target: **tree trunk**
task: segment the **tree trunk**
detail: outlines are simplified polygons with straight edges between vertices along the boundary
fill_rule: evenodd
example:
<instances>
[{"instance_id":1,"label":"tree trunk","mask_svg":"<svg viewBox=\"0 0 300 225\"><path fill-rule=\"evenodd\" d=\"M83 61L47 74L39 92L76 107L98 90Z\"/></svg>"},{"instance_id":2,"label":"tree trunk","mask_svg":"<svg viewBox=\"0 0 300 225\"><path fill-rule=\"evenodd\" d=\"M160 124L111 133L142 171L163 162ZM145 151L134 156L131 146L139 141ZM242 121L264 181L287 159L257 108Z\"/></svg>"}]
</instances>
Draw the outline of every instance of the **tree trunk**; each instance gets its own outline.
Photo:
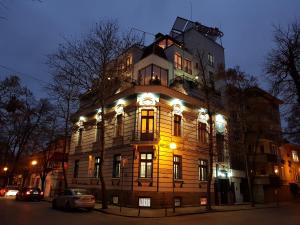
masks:
<instances>
[{"instance_id":1,"label":"tree trunk","mask_svg":"<svg viewBox=\"0 0 300 225\"><path fill-rule=\"evenodd\" d=\"M68 127L70 112L70 101L68 98L66 116L65 123L64 134L64 138L63 155L61 164L62 168L64 181L64 188L68 188L68 183L66 174L65 165L65 156L67 151L68 137L68 133L69 125Z\"/></svg>"}]
</instances>

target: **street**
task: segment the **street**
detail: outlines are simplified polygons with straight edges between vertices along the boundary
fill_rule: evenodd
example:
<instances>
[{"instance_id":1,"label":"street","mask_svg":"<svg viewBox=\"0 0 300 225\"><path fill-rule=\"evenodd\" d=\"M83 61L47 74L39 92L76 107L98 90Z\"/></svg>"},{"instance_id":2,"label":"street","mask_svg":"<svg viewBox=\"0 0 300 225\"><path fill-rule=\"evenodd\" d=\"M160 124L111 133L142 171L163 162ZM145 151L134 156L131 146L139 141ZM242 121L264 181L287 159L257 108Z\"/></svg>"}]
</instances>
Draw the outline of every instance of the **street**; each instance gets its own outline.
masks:
<instances>
[{"instance_id":1,"label":"street","mask_svg":"<svg viewBox=\"0 0 300 225\"><path fill-rule=\"evenodd\" d=\"M150 224L185 224L222 225L227 224L234 225L243 224L278 225L300 225L300 204L293 203L279 207L281 208L272 208L252 210L248 210L231 212L223 212L194 215L163 218L132 218L110 215L95 211L91 212L80 211L72 212L64 212L51 209L51 205L47 202L17 202L11 199L6 199L0 198L0 225L36 225L40 224L47 225L75 225L79 224L94 225L99 224L103 225L110 224Z\"/></svg>"}]
</instances>

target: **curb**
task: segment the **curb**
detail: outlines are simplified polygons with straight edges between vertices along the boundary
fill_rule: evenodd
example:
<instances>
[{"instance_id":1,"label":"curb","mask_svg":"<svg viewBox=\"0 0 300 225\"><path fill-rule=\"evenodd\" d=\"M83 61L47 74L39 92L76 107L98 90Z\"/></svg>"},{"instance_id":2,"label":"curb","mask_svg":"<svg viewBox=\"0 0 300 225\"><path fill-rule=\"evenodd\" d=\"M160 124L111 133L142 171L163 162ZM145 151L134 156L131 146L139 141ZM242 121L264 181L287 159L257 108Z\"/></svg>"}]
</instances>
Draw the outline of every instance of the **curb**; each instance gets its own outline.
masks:
<instances>
[{"instance_id":1,"label":"curb","mask_svg":"<svg viewBox=\"0 0 300 225\"><path fill-rule=\"evenodd\" d=\"M120 214L112 212L107 211L104 209L99 209L95 208L94 211L97 211L102 213L105 214L123 217L136 218L160 218L173 217L184 216L202 214L212 213L227 212L244 211L251 210L255 210L271 208L278 208L281 206L263 206L261 207L257 207L241 209L218 209L214 209L210 211L196 212L186 213L182 213L173 215L161 216L142 216L128 215Z\"/></svg>"}]
</instances>

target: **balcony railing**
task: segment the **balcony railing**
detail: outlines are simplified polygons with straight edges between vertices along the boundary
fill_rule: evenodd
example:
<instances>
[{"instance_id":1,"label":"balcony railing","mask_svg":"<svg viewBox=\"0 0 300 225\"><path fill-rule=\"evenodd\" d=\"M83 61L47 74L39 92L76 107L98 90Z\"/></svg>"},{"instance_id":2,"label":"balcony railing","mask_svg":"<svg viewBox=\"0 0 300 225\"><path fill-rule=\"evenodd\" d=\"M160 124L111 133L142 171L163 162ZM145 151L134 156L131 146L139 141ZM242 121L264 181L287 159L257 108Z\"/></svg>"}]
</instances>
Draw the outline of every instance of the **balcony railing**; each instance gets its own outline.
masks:
<instances>
[{"instance_id":1,"label":"balcony railing","mask_svg":"<svg viewBox=\"0 0 300 225\"><path fill-rule=\"evenodd\" d=\"M159 140L159 132L155 132L151 133L152 132L145 133L139 132L141 131L137 131L132 133L132 141L135 142L158 142Z\"/></svg>"}]
</instances>

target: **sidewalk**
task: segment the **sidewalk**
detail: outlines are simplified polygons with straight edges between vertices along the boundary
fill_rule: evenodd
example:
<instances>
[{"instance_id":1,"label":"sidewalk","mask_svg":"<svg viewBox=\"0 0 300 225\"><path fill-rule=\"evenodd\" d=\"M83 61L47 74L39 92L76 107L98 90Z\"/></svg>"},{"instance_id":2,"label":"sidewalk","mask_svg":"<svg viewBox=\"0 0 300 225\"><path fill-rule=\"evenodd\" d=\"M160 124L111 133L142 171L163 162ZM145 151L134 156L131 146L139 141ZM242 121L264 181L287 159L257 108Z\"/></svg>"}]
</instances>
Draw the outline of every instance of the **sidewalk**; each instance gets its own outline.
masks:
<instances>
[{"instance_id":1,"label":"sidewalk","mask_svg":"<svg viewBox=\"0 0 300 225\"><path fill-rule=\"evenodd\" d=\"M173 209L169 208L167 209L156 209L140 208L140 210L137 208L132 208L122 207L121 212L119 206L109 205L107 209L101 209L101 204L97 203L95 207L95 210L105 213L115 215L129 217L133 217L154 218L158 218L168 216L177 216L208 213L218 212L235 211L246 210L250 210L277 207L276 203L264 204L257 204L253 207L249 204L234 205L214 206L212 211L206 211L205 206L197 207L188 207L176 208L175 213L173 213ZM280 203L280 206L288 204L286 203Z\"/></svg>"}]
</instances>

